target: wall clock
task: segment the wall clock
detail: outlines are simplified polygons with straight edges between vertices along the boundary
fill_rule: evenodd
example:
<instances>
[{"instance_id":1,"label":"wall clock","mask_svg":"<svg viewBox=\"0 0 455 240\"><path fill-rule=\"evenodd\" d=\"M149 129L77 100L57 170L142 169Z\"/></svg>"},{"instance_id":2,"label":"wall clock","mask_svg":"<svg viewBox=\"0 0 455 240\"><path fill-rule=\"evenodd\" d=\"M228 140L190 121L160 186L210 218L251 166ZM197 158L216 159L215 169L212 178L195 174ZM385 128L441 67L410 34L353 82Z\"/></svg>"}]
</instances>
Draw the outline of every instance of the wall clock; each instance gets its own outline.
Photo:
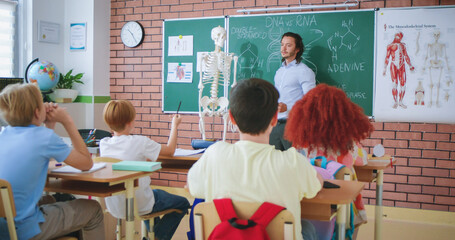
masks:
<instances>
[{"instance_id":1,"label":"wall clock","mask_svg":"<svg viewBox=\"0 0 455 240\"><path fill-rule=\"evenodd\" d=\"M128 47L132 48L136 47L141 44L144 38L144 29L140 23L135 21L130 21L126 23L125 23L121 31L121 39L124 45Z\"/></svg>"}]
</instances>

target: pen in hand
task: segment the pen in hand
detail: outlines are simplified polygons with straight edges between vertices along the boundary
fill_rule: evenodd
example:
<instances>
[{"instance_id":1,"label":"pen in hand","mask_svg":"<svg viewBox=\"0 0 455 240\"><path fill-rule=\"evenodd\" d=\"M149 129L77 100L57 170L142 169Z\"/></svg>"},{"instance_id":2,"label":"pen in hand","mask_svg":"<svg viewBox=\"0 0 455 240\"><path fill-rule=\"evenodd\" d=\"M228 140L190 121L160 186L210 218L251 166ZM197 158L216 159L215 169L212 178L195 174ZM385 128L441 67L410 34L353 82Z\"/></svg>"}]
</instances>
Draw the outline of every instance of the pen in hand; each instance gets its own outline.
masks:
<instances>
[{"instance_id":1,"label":"pen in hand","mask_svg":"<svg viewBox=\"0 0 455 240\"><path fill-rule=\"evenodd\" d=\"M179 111L181 104L182 101L180 101L178 107L176 114L180 113L179 112Z\"/></svg>"}]
</instances>

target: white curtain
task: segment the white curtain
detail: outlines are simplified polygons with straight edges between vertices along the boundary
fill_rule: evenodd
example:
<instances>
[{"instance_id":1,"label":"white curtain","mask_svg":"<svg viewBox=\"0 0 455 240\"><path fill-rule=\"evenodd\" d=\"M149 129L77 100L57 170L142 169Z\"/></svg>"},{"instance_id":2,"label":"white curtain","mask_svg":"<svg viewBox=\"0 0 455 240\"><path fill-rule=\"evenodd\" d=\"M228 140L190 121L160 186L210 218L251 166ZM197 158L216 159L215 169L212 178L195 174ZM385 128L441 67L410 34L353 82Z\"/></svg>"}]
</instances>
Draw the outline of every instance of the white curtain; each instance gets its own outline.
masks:
<instances>
[{"instance_id":1,"label":"white curtain","mask_svg":"<svg viewBox=\"0 0 455 240\"><path fill-rule=\"evenodd\" d=\"M13 77L13 72L14 66L13 62L14 52L14 45L15 23L15 13L17 1L5 0L0 0L0 77Z\"/></svg>"}]
</instances>

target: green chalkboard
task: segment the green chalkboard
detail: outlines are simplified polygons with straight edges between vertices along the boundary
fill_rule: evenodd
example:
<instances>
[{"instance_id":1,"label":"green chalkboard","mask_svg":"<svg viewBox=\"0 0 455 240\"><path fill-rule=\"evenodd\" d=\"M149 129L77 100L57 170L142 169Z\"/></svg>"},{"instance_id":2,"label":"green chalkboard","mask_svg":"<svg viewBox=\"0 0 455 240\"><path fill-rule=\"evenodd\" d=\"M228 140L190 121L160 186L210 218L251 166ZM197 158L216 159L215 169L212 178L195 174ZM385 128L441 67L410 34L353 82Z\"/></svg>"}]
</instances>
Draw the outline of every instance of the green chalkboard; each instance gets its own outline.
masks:
<instances>
[{"instance_id":1,"label":"green chalkboard","mask_svg":"<svg viewBox=\"0 0 455 240\"><path fill-rule=\"evenodd\" d=\"M337 86L343 89L352 100L364 109L364 113L372 117L374 73L374 45L375 13L372 9L367 11L338 11L264 15L230 16L229 21L229 52L233 52L239 57L237 79L244 79L252 77L257 77L273 82L274 76L281 63L280 44L282 34L289 31L301 34L306 49L303 55L303 62L316 73L317 82Z\"/></svg>"},{"instance_id":2,"label":"green chalkboard","mask_svg":"<svg viewBox=\"0 0 455 240\"><path fill-rule=\"evenodd\" d=\"M219 26L225 27L226 17L216 17L212 18L165 20L163 24L163 83L162 108L164 112L175 112L178 107L181 100L180 112L198 112L198 94L199 72L197 72L197 52L208 52L213 51L215 47L211 35L212 28ZM185 69L185 75L179 74L177 69L181 69ZM209 89L207 86L204 90L204 95L208 95ZM189 79L192 82L184 82Z\"/></svg>"}]
</instances>

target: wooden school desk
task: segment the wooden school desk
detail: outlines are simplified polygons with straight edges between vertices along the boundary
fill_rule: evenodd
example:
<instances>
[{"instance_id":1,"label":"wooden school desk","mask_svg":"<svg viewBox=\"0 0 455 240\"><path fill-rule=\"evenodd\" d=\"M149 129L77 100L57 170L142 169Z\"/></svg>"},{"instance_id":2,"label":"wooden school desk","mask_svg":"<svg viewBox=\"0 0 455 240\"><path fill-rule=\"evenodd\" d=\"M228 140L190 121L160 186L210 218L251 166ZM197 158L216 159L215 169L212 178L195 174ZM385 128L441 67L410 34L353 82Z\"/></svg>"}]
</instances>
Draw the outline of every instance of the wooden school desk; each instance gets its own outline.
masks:
<instances>
[{"instance_id":1,"label":"wooden school desk","mask_svg":"<svg viewBox=\"0 0 455 240\"><path fill-rule=\"evenodd\" d=\"M383 183L384 169L391 167L397 161L389 155L385 155L384 157L372 157L370 154L368 157L368 164L364 166L354 166L357 177L359 181L366 182L371 182L376 180L376 195L375 218L375 231L374 240L380 240L382 237L382 222L383 212L382 208L383 192ZM376 171L376 176L373 175Z\"/></svg>"},{"instance_id":2,"label":"wooden school desk","mask_svg":"<svg viewBox=\"0 0 455 240\"><path fill-rule=\"evenodd\" d=\"M332 211L332 205L336 205L336 221L339 230L338 233L345 233L346 227L347 212L349 208L349 205L364 188L364 183L355 181L333 180L325 180L341 186L338 188L323 188L314 198L308 199L304 198L301 202L301 218L328 221L332 219L334 213ZM340 240L345 240L345 234L338 234L337 239Z\"/></svg>"},{"instance_id":3,"label":"wooden school desk","mask_svg":"<svg viewBox=\"0 0 455 240\"><path fill-rule=\"evenodd\" d=\"M129 240L133 240L135 231L134 226L134 188L138 185L138 178L150 176L153 172L123 171L112 171L112 163L106 163L106 167L90 173L55 173L50 171L55 168L55 162L52 160L49 166L48 179L44 191L51 192L58 192L100 197L106 197L126 192L126 200L126 239Z\"/></svg>"}]
</instances>

